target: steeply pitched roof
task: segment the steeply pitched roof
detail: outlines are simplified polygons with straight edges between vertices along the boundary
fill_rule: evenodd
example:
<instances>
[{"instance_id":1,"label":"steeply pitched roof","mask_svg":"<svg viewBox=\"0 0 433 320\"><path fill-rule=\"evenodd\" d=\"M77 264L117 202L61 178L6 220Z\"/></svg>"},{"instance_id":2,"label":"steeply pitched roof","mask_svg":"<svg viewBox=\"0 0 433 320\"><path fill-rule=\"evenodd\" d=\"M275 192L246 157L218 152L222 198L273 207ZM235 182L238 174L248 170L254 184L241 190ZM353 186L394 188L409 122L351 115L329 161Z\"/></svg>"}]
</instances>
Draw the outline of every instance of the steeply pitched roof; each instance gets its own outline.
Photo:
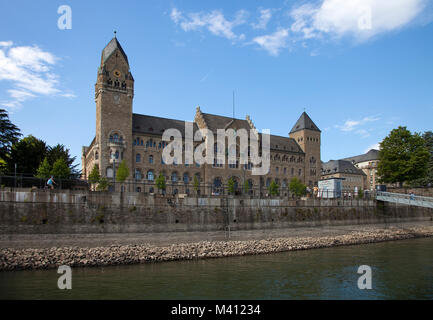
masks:
<instances>
[{"instance_id":1,"label":"steeply pitched roof","mask_svg":"<svg viewBox=\"0 0 433 320\"><path fill-rule=\"evenodd\" d=\"M287 137L272 135L270 137L270 149L273 150L284 151L289 152L304 153L300 147L294 139Z\"/></svg>"},{"instance_id":2,"label":"steeply pitched roof","mask_svg":"<svg viewBox=\"0 0 433 320\"><path fill-rule=\"evenodd\" d=\"M293 133L302 130L307 129L315 131L321 132L321 131L315 124L311 119L306 112L303 112L302 114L290 132L291 133Z\"/></svg>"},{"instance_id":3,"label":"steeply pitched roof","mask_svg":"<svg viewBox=\"0 0 433 320\"><path fill-rule=\"evenodd\" d=\"M133 114L132 120L133 124L132 129L133 133L138 133L158 135L162 135L166 129L174 128L180 131L183 138L185 134L185 121L165 118L158 117L138 114ZM198 128L197 123L193 123L193 130L195 133Z\"/></svg>"},{"instance_id":4,"label":"steeply pitched roof","mask_svg":"<svg viewBox=\"0 0 433 320\"><path fill-rule=\"evenodd\" d=\"M117 39L115 36L107 45L103 50L102 55L102 64L106 64L105 63L108 59L114 52L116 49L120 49L119 50L125 59L128 64L129 64L127 56L124 51Z\"/></svg>"},{"instance_id":5,"label":"steeply pitched roof","mask_svg":"<svg viewBox=\"0 0 433 320\"><path fill-rule=\"evenodd\" d=\"M251 129L251 128L247 120L237 119L235 117L235 119L228 117L216 115L204 113L202 113L204 119L209 129L213 131L216 135L218 129L236 128L237 129L247 129L247 130Z\"/></svg>"},{"instance_id":6,"label":"steeply pitched roof","mask_svg":"<svg viewBox=\"0 0 433 320\"><path fill-rule=\"evenodd\" d=\"M340 173L364 175L365 177L365 173L362 170L355 167L350 161L340 160L331 160L327 162L322 164L322 175L326 175L331 174Z\"/></svg>"},{"instance_id":7,"label":"steeply pitched roof","mask_svg":"<svg viewBox=\"0 0 433 320\"><path fill-rule=\"evenodd\" d=\"M362 162L378 160L379 158L379 150L373 149L372 149L367 152L367 153L360 155L352 157L350 157L342 159L343 160L349 161L355 164Z\"/></svg>"}]
</instances>

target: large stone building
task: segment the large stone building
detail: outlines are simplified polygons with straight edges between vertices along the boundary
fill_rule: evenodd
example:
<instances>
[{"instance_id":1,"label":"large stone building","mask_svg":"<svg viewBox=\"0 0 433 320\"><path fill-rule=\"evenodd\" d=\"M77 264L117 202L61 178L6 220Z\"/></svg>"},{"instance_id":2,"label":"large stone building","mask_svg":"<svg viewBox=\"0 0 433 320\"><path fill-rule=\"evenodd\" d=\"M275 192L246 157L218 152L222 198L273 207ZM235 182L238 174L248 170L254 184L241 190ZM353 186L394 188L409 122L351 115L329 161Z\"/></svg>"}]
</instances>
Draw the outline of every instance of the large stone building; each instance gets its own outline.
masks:
<instances>
[{"instance_id":1,"label":"large stone building","mask_svg":"<svg viewBox=\"0 0 433 320\"><path fill-rule=\"evenodd\" d=\"M343 191L352 192L366 189L366 180L367 176L362 170L354 166L350 161L340 160L331 160L322 164L321 179L339 178L343 179L342 182L342 187Z\"/></svg>"},{"instance_id":2,"label":"large stone building","mask_svg":"<svg viewBox=\"0 0 433 320\"><path fill-rule=\"evenodd\" d=\"M239 160L235 163L222 165L217 163L200 165L180 161L171 165L164 164L162 160L162 151L168 142L162 140L163 131L170 128L178 129L184 136L185 122L181 120L169 119L133 113L134 81L126 55L115 36L103 50L95 88L96 116L96 134L89 147L83 147L82 158L82 168L83 178L87 179L93 167L98 164L101 176L112 179L120 162L124 160L130 170L129 185L130 191L151 193L156 192L154 180L161 174L165 176L168 186L166 192L187 194L194 192L194 181L199 181L201 194L222 194L230 178L234 178L236 192L241 192L244 185L248 184L248 193L258 196L268 194L268 188L273 180L279 185L281 195L288 195L288 185L291 179L296 177L311 187L317 185L321 170L321 132L308 115L304 112L290 132L289 137L270 135L270 172L262 176L252 174L252 164L239 165ZM209 129L216 133L216 129L255 130L254 124L248 115L244 120L205 113L197 106L193 126L193 131ZM259 143L263 135L259 134ZM193 142L197 145L202 142Z\"/></svg>"},{"instance_id":3,"label":"large stone building","mask_svg":"<svg viewBox=\"0 0 433 320\"><path fill-rule=\"evenodd\" d=\"M377 169L379 161L379 150L371 149L367 153L360 155L343 159L342 160L350 161L354 165L365 173L367 177L366 184L366 189L375 190L377 185L379 184L379 178L377 174Z\"/></svg>"}]
</instances>

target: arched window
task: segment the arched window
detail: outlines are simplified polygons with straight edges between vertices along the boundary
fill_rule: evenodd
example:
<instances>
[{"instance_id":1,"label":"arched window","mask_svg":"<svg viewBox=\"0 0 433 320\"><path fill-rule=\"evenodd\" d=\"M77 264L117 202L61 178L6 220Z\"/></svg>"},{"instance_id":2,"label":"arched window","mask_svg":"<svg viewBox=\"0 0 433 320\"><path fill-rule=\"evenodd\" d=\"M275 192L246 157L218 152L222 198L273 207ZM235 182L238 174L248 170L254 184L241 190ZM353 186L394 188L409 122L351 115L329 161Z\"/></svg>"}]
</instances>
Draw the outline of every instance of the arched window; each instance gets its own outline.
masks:
<instances>
[{"instance_id":1,"label":"arched window","mask_svg":"<svg viewBox=\"0 0 433 320\"><path fill-rule=\"evenodd\" d=\"M154 175L153 171L148 171L147 176L147 180L152 181L154 180Z\"/></svg>"},{"instance_id":2,"label":"arched window","mask_svg":"<svg viewBox=\"0 0 433 320\"><path fill-rule=\"evenodd\" d=\"M141 180L142 176L141 178L141 173L140 169L135 169L135 179L137 180Z\"/></svg>"},{"instance_id":3,"label":"arched window","mask_svg":"<svg viewBox=\"0 0 433 320\"><path fill-rule=\"evenodd\" d=\"M115 154L115 159L119 159L119 151L116 151Z\"/></svg>"},{"instance_id":4,"label":"arched window","mask_svg":"<svg viewBox=\"0 0 433 320\"><path fill-rule=\"evenodd\" d=\"M107 178L113 178L113 168L109 167L108 167L106 171L106 174Z\"/></svg>"},{"instance_id":5,"label":"arched window","mask_svg":"<svg viewBox=\"0 0 433 320\"><path fill-rule=\"evenodd\" d=\"M99 158L99 154L97 150L95 153L95 160L98 160Z\"/></svg>"},{"instance_id":6,"label":"arched window","mask_svg":"<svg viewBox=\"0 0 433 320\"><path fill-rule=\"evenodd\" d=\"M141 162L141 155L140 154L136 154L136 161L137 163Z\"/></svg>"},{"instance_id":7,"label":"arched window","mask_svg":"<svg viewBox=\"0 0 433 320\"><path fill-rule=\"evenodd\" d=\"M173 172L171 176L171 181L174 183L178 182L177 181L177 173L175 172Z\"/></svg>"},{"instance_id":8,"label":"arched window","mask_svg":"<svg viewBox=\"0 0 433 320\"><path fill-rule=\"evenodd\" d=\"M120 85L119 81L117 79L114 83L114 87L119 87Z\"/></svg>"},{"instance_id":9,"label":"arched window","mask_svg":"<svg viewBox=\"0 0 433 320\"><path fill-rule=\"evenodd\" d=\"M183 177L183 181L186 185L189 181L189 178L188 173L184 173Z\"/></svg>"},{"instance_id":10,"label":"arched window","mask_svg":"<svg viewBox=\"0 0 433 320\"><path fill-rule=\"evenodd\" d=\"M148 160L149 162L149 164L153 164L153 155L150 155Z\"/></svg>"}]
</instances>

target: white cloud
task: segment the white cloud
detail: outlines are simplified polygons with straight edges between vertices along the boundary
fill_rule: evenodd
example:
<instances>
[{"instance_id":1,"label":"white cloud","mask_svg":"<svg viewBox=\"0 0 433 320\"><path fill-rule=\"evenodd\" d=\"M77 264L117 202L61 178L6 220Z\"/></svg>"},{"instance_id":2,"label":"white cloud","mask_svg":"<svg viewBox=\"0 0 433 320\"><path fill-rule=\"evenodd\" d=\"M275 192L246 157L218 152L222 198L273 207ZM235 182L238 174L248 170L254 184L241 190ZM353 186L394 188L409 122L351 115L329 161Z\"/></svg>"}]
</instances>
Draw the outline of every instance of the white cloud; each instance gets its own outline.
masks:
<instances>
[{"instance_id":1,"label":"white cloud","mask_svg":"<svg viewBox=\"0 0 433 320\"><path fill-rule=\"evenodd\" d=\"M13 88L7 91L10 98L8 101L0 101L0 105L7 108L15 108L20 106L25 101L31 98L35 98L39 95L65 95L58 87L58 76L52 72L52 69L58 59L54 55L35 46L14 46L10 40L6 42L0 42L0 81L5 81L10 82ZM66 93L67 96L72 97L73 93Z\"/></svg>"},{"instance_id":2,"label":"white cloud","mask_svg":"<svg viewBox=\"0 0 433 320\"><path fill-rule=\"evenodd\" d=\"M318 3L310 3L304 4L291 10L289 14L294 20L291 30L302 34L304 39L319 38L328 35L335 38L340 38L347 35L352 36L361 41L381 33L398 29L404 27L417 17L424 8L427 0L323 0Z\"/></svg>"},{"instance_id":3,"label":"white cloud","mask_svg":"<svg viewBox=\"0 0 433 320\"><path fill-rule=\"evenodd\" d=\"M278 55L281 49L287 47L287 39L289 35L289 33L287 29L280 29L278 30L272 34L262 36L254 37L253 42L257 44L274 56Z\"/></svg>"},{"instance_id":4,"label":"white cloud","mask_svg":"<svg viewBox=\"0 0 433 320\"><path fill-rule=\"evenodd\" d=\"M13 42L11 41L0 41L0 47L8 47L13 45Z\"/></svg>"},{"instance_id":5,"label":"white cloud","mask_svg":"<svg viewBox=\"0 0 433 320\"><path fill-rule=\"evenodd\" d=\"M258 23L254 24L254 23L250 25L254 28L252 29L266 29L268 23L272 17L272 10L270 9L261 9L260 12L260 16L258 20Z\"/></svg>"},{"instance_id":6,"label":"white cloud","mask_svg":"<svg viewBox=\"0 0 433 320\"><path fill-rule=\"evenodd\" d=\"M185 16L177 8L173 8L170 15L171 19L182 28L185 32L198 30L205 28L214 35L224 37L230 40L243 40L246 36L242 34L238 35L234 33L233 29L238 26L246 23L246 19L248 15L248 12L244 10L239 10L232 21L226 19L221 11L215 10L209 13L197 12L199 13L191 13Z\"/></svg>"},{"instance_id":7,"label":"white cloud","mask_svg":"<svg viewBox=\"0 0 433 320\"><path fill-rule=\"evenodd\" d=\"M381 144L377 143L375 144L374 144L370 146L366 149L365 148L364 153L366 153L372 149L380 150L378 149L380 149L380 145Z\"/></svg>"},{"instance_id":8,"label":"white cloud","mask_svg":"<svg viewBox=\"0 0 433 320\"><path fill-rule=\"evenodd\" d=\"M351 132L357 129L355 132L365 137L369 136L369 134L367 130L363 129L359 129L359 127L364 125L370 122L374 122L380 120L380 118L376 116L373 116L369 117L364 117L363 119L359 120L348 120L342 125L335 125L334 127L339 129L344 132Z\"/></svg>"}]
</instances>

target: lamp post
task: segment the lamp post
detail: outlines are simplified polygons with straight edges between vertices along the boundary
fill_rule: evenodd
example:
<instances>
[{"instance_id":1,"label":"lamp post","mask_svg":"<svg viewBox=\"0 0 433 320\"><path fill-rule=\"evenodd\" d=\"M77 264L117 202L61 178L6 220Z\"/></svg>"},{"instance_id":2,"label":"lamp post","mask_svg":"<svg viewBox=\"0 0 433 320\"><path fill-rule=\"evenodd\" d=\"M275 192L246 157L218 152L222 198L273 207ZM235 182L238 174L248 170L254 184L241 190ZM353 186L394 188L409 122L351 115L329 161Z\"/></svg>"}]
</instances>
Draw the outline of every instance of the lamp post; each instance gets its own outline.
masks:
<instances>
[{"instance_id":1,"label":"lamp post","mask_svg":"<svg viewBox=\"0 0 433 320\"><path fill-rule=\"evenodd\" d=\"M113 167L113 192L115 192L115 159L116 161L115 153L112 153Z\"/></svg>"}]
</instances>

